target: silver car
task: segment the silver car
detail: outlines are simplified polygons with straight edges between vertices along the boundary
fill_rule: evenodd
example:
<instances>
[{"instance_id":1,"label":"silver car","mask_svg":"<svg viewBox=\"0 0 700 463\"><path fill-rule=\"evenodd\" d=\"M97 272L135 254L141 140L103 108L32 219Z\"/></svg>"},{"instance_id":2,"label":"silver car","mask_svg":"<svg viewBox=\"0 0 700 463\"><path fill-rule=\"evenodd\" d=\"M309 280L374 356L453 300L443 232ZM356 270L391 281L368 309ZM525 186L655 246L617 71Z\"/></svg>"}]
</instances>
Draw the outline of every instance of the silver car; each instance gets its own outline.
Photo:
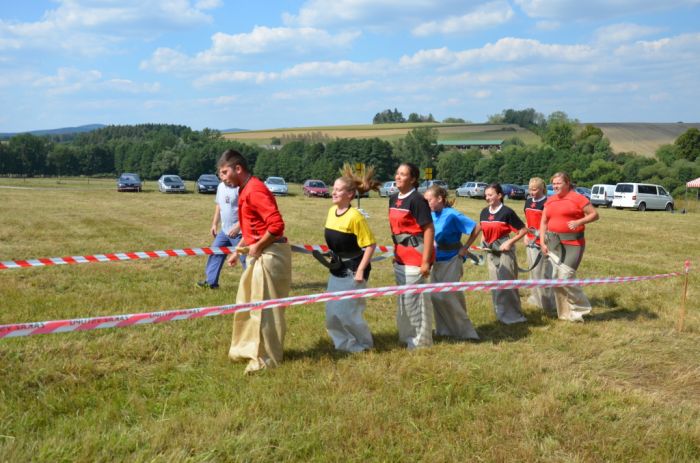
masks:
<instances>
[{"instance_id":1,"label":"silver car","mask_svg":"<svg viewBox=\"0 0 700 463\"><path fill-rule=\"evenodd\" d=\"M398 192L398 188L396 186L396 182L392 181L387 181L389 182L386 182L380 187L379 192L380 197L387 197L393 194Z\"/></svg>"},{"instance_id":2,"label":"silver car","mask_svg":"<svg viewBox=\"0 0 700 463\"><path fill-rule=\"evenodd\" d=\"M457 196L473 198L476 197L481 198L485 198L485 189L489 184L482 182L466 182L455 191Z\"/></svg>"},{"instance_id":3,"label":"silver car","mask_svg":"<svg viewBox=\"0 0 700 463\"><path fill-rule=\"evenodd\" d=\"M185 184L181 178L177 175L162 175L158 180L158 188L160 192L164 193L177 192L181 193L185 193L186 189Z\"/></svg>"},{"instance_id":4,"label":"silver car","mask_svg":"<svg viewBox=\"0 0 700 463\"><path fill-rule=\"evenodd\" d=\"M271 176L266 179L264 183L273 195L288 195L288 187L283 177L273 177Z\"/></svg>"}]
</instances>

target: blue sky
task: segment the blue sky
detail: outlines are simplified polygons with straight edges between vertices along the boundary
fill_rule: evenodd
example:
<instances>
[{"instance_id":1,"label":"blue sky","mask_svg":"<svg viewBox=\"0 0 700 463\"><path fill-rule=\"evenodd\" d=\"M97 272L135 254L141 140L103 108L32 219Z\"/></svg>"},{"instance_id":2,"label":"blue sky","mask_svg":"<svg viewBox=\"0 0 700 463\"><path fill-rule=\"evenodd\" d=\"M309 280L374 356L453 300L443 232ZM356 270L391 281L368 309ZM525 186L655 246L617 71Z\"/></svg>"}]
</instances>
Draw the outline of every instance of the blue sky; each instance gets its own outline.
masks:
<instances>
[{"instance_id":1,"label":"blue sky","mask_svg":"<svg viewBox=\"0 0 700 463\"><path fill-rule=\"evenodd\" d=\"M479 123L504 109L532 107L546 115L559 109L584 122L700 122L700 0L496 0L492 1L380 0L233 1L221 0L64 0L23 2L2 0L0 27L0 133L98 123L109 124L166 123L183 124L195 129L266 128L369 123L378 111L395 107L404 113L433 114L435 118L458 117Z\"/></svg>"}]
</instances>

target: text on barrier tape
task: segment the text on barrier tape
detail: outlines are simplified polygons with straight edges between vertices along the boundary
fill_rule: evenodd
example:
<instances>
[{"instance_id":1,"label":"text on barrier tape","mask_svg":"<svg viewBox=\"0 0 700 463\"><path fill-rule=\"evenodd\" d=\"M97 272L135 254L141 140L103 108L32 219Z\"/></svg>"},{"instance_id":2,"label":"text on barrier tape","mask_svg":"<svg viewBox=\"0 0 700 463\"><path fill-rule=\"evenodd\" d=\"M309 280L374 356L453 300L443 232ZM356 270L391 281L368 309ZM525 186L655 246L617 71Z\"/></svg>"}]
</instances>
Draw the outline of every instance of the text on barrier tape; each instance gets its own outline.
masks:
<instances>
[{"instance_id":1,"label":"text on barrier tape","mask_svg":"<svg viewBox=\"0 0 700 463\"><path fill-rule=\"evenodd\" d=\"M368 298L406 294L416 294L437 292L480 291L542 287L587 286L593 285L653 280L678 276L685 273L675 272L648 276L613 277L603 278L560 280L505 280L466 282L433 283L417 285L391 286L315 294L229 305L167 311L51 321L0 325L0 338L20 337L40 334L59 333L75 331L86 331L107 328L131 326L230 314L240 312L304 304L359 298Z\"/></svg>"}]
</instances>

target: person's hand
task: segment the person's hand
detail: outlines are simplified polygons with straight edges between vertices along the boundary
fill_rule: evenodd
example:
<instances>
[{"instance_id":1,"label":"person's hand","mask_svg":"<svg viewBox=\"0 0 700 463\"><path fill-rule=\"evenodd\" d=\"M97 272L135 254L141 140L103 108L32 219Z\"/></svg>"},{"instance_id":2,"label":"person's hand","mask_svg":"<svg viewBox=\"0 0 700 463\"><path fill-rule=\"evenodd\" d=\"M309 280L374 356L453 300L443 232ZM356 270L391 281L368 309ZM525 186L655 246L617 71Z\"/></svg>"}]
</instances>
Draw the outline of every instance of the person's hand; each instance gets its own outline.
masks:
<instances>
[{"instance_id":1,"label":"person's hand","mask_svg":"<svg viewBox=\"0 0 700 463\"><path fill-rule=\"evenodd\" d=\"M548 255L548 248L546 244L542 241L540 244L540 251L542 254L543 255Z\"/></svg>"},{"instance_id":2,"label":"person's hand","mask_svg":"<svg viewBox=\"0 0 700 463\"><path fill-rule=\"evenodd\" d=\"M227 236L231 238L235 238L238 234L236 230L235 229L231 229L227 234Z\"/></svg>"},{"instance_id":3,"label":"person's hand","mask_svg":"<svg viewBox=\"0 0 700 463\"><path fill-rule=\"evenodd\" d=\"M256 258L260 258L261 252L259 249L259 243L261 242L255 242L257 243L248 246L248 256Z\"/></svg>"},{"instance_id":4,"label":"person's hand","mask_svg":"<svg viewBox=\"0 0 700 463\"><path fill-rule=\"evenodd\" d=\"M212 225L210 232L213 237L216 237L217 233L217 227L216 225Z\"/></svg>"},{"instance_id":5,"label":"person's hand","mask_svg":"<svg viewBox=\"0 0 700 463\"><path fill-rule=\"evenodd\" d=\"M526 235L524 238L524 244L527 246L531 244L531 242L530 238Z\"/></svg>"},{"instance_id":6,"label":"person's hand","mask_svg":"<svg viewBox=\"0 0 700 463\"><path fill-rule=\"evenodd\" d=\"M573 230L579 227L581 225L575 220L571 220L573 221L569 221L567 225L570 230Z\"/></svg>"},{"instance_id":7,"label":"person's hand","mask_svg":"<svg viewBox=\"0 0 700 463\"><path fill-rule=\"evenodd\" d=\"M423 262L420 267L420 271L421 275L425 278L428 278L430 275L430 263Z\"/></svg>"},{"instance_id":8,"label":"person's hand","mask_svg":"<svg viewBox=\"0 0 700 463\"><path fill-rule=\"evenodd\" d=\"M507 241L506 241L499 247L499 251L506 252L510 251L512 247L512 244L510 240L509 240Z\"/></svg>"},{"instance_id":9,"label":"person's hand","mask_svg":"<svg viewBox=\"0 0 700 463\"><path fill-rule=\"evenodd\" d=\"M358 271L355 272L354 277L354 281L357 283L362 283L364 280L364 271L360 271L358 268Z\"/></svg>"},{"instance_id":10,"label":"person's hand","mask_svg":"<svg viewBox=\"0 0 700 463\"><path fill-rule=\"evenodd\" d=\"M239 259L239 254L238 252L234 252L228 257L227 261L227 265L231 267L235 266L237 263Z\"/></svg>"}]
</instances>

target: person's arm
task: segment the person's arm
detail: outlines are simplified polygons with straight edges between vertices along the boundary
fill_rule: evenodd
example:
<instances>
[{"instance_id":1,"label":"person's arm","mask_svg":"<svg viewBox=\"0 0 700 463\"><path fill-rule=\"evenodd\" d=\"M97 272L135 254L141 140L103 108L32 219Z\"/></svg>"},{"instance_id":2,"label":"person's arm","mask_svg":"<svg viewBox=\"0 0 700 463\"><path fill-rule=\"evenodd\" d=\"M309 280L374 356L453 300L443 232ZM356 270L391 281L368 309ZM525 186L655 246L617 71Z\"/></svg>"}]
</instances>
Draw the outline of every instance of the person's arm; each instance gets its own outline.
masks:
<instances>
[{"instance_id":1,"label":"person's arm","mask_svg":"<svg viewBox=\"0 0 700 463\"><path fill-rule=\"evenodd\" d=\"M428 223L423 230L423 245L422 262L420 268L420 273L427 278L430 273L430 269L434 252L434 241L435 231L433 223Z\"/></svg>"},{"instance_id":2,"label":"person's arm","mask_svg":"<svg viewBox=\"0 0 700 463\"><path fill-rule=\"evenodd\" d=\"M364 272L370 262L374 252L376 248L376 244L371 244L373 245L368 246L364 249L364 253L361 261L355 273L354 280L358 282L364 281Z\"/></svg>"},{"instance_id":3,"label":"person's arm","mask_svg":"<svg viewBox=\"0 0 700 463\"><path fill-rule=\"evenodd\" d=\"M236 264L239 260L240 253L236 250L231 254L227 260L228 267L229 266L235 266ZM236 248L237 249L246 247L246 242L245 244L243 237L239 242Z\"/></svg>"},{"instance_id":4,"label":"person's arm","mask_svg":"<svg viewBox=\"0 0 700 463\"><path fill-rule=\"evenodd\" d=\"M227 235L232 238L236 236L240 233L240 226L238 222L236 222L231 228L231 229L227 231Z\"/></svg>"},{"instance_id":5,"label":"person's arm","mask_svg":"<svg viewBox=\"0 0 700 463\"><path fill-rule=\"evenodd\" d=\"M583 225L593 222L599 219L598 211L588 202L583 208L584 217L577 220L573 220L568 223L569 229L573 230L582 226Z\"/></svg>"},{"instance_id":6,"label":"person's arm","mask_svg":"<svg viewBox=\"0 0 700 463\"><path fill-rule=\"evenodd\" d=\"M268 246L276 241L280 237L275 235L274 235L267 230L261 239L255 243L248 246L248 255L255 258L260 257L262 253Z\"/></svg>"},{"instance_id":7,"label":"person's arm","mask_svg":"<svg viewBox=\"0 0 700 463\"><path fill-rule=\"evenodd\" d=\"M470 248L479 236L482 230L480 223L477 223L475 227L472 231L467 240L466 244L461 248L459 252L460 256L465 257Z\"/></svg>"},{"instance_id":8,"label":"person's arm","mask_svg":"<svg viewBox=\"0 0 700 463\"><path fill-rule=\"evenodd\" d=\"M506 252L510 250L518 240L522 239L527 233L527 227L521 227L514 236L507 240L500 246L500 250Z\"/></svg>"},{"instance_id":9,"label":"person's arm","mask_svg":"<svg viewBox=\"0 0 700 463\"><path fill-rule=\"evenodd\" d=\"M216 203L214 215L212 219L211 229L210 230L211 234L215 237L217 233L218 226L220 219L220 206Z\"/></svg>"},{"instance_id":10,"label":"person's arm","mask_svg":"<svg viewBox=\"0 0 700 463\"><path fill-rule=\"evenodd\" d=\"M546 207L543 212L540 224L540 251L545 257L548 253L548 248L545 242L546 233L547 229L547 225L548 221Z\"/></svg>"}]
</instances>

